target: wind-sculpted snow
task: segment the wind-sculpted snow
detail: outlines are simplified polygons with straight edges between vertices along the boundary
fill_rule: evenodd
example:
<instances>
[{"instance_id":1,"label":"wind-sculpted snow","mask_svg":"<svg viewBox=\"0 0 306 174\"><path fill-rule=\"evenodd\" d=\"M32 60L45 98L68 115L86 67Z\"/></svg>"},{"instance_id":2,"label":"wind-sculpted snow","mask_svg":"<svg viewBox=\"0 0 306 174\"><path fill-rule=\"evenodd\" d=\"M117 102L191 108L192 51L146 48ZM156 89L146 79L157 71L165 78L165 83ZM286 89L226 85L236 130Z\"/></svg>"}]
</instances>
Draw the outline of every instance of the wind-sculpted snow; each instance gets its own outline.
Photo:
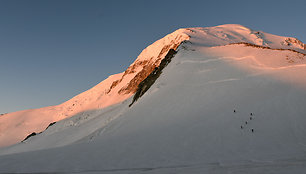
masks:
<instances>
[{"instance_id":1,"label":"wind-sculpted snow","mask_svg":"<svg viewBox=\"0 0 306 174\"><path fill-rule=\"evenodd\" d=\"M34 119L34 122L40 123L45 131L20 143L0 150L0 172L31 173L149 173L271 173L303 173L306 168L305 108L306 98L306 65L304 44L293 38L278 36L259 31L254 31L243 26L230 24L213 27L181 29L156 42L143 51L134 63L123 73L115 75L88 91L56 107L49 107L49 113L64 109L77 107L80 112L74 116L60 121L46 129L56 119L45 116L43 120ZM176 49L176 53L153 81L147 75L153 69L151 75L170 49ZM149 80L149 86L140 91L141 97L129 108L135 89ZM19 120L7 118L7 122L18 121L19 125L33 125L30 121L32 116L21 116ZM20 111L26 115L37 112ZM18 133L13 128L12 136ZM40 112L48 112L43 108ZM11 128L6 125L5 130ZM29 134L33 132L42 132L32 130Z\"/></svg>"}]
</instances>

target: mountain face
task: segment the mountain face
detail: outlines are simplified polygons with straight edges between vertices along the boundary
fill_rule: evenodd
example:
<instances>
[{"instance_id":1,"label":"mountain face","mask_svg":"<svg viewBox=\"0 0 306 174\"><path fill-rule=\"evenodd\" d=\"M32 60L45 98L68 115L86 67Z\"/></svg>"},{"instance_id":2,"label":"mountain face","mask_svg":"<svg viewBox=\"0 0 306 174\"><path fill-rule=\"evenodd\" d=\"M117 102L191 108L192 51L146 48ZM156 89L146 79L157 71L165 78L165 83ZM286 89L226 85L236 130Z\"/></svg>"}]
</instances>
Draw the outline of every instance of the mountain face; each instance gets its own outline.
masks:
<instances>
[{"instance_id":1,"label":"mountain face","mask_svg":"<svg viewBox=\"0 0 306 174\"><path fill-rule=\"evenodd\" d=\"M87 114L84 112L89 111L96 110L110 106L123 101L132 96L137 89L138 84L146 78L160 63L170 49L177 49L181 42L188 39L190 37L182 31L185 30L178 30L173 33L166 36L144 49L135 61L129 67L125 72L113 75L87 91L76 96L65 103L55 106L51 106L44 108L22 111L6 114L0 117L0 146L6 146L20 142L29 135L34 132L38 133L43 131L51 123L79 114Z\"/></svg>"},{"instance_id":2,"label":"mountain face","mask_svg":"<svg viewBox=\"0 0 306 174\"><path fill-rule=\"evenodd\" d=\"M304 77L306 70L305 44L294 38L278 36L260 31L255 31L240 25L229 24L213 27L180 29L155 42L144 50L125 72L111 76L94 87L62 104L39 109L16 112L0 116L0 146L11 146L0 149L0 172L26 172L101 173L106 172L129 173L271 173L299 173L306 170L305 155L306 134L305 123L306 81ZM38 135L26 137L34 132Z\"/></svg>"}]
</instances>

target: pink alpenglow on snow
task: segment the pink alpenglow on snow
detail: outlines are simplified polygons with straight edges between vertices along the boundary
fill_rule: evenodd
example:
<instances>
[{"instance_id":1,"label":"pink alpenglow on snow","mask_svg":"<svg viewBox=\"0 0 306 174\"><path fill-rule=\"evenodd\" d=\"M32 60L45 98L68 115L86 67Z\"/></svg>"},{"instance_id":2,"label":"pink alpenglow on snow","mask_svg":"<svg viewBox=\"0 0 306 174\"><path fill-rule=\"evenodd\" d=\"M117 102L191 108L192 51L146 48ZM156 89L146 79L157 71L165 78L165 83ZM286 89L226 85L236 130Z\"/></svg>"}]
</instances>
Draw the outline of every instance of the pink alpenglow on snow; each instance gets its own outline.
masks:
<instances>
[{"instance_id":1,"label":"pink alpenglow on snow","mask_svg":"<svg viewBox=\"0 0 306 174\"><path fill-rule=\"evenodd\" d=\"M154 68L158 66L161 61L170 49L176 49L182 41L190 39L188 35L184 33L185 29L180 29L155 42L142 51L141 53L125 72L109 76L108 78L92 88L59 105L37 109L21 111L7 114L4 116L0 117L0 146L6 146L17 143L23 140L25 137L33 132L42 132L50 123L58 121L86 111L96 110L104 108L121 102L132 96L136 90L138 85L147 75L151 73Z\"/></svg>"},{"instance_id":2,"label":"pink alpenglow on snow","mask_svg":"<svg viewBox=\"0 0 306 174\"><path fill-rule=\"evenodd\" d=\"M217 26L180 29L155 42L142 51L136 60L125 72L113 75L91 89L82 93L62 104L55 106L6 114L0 117L0 158L0 172L31 173L35 172L100 173L106 172L131 173L274 173L303 173L306 169L305 157L306 145L305 115L306 91L306 55L305 44L295 38L274 35L235 24ZM133 98L139 91L143 95L131 105Z\"/></svg>"},{"instance_id":3,"label":"pink alpenglow on snow","mask_svg":"<svg viewBox=\"0 0 306 174\"><path fill-rule=\"evenodd\" d=\"M241 25L233 24L227 24L214 27L180 29L155 42L142 51L138 57L125 72L113 75L92 88L59 105L43 108L16 112L0 117L0 146L6 146L17 143L33 132L41 132L51 123L67 118L86 111L97 110L119 103L131 97L137 89L137 85L156 68L170 49L176 49L184 41L189 41L184 44L183 48L195 49L201 51L205 54L209 53L227 58L227 60L234 59L247 69L251 67L259 67L263 70L276 69L283 69L294 66L298 68L303 68L305 64L304 58L306 53L305 46L302 42L295 38L278 36L260 31L254 31ZM294 74L289 75L284 72L282 78L299 83L305 83L297 78ZM247 43L272 48L270 49L259 49L241 44L229 45L235 43ZM287 49L282 51L272 50L273 49ZM301 53L294 52L289 50L295 50ZM265 58L269 54L269 59ZM192 60L184 60L187 62Z\"/></svg>"}]
</instances>

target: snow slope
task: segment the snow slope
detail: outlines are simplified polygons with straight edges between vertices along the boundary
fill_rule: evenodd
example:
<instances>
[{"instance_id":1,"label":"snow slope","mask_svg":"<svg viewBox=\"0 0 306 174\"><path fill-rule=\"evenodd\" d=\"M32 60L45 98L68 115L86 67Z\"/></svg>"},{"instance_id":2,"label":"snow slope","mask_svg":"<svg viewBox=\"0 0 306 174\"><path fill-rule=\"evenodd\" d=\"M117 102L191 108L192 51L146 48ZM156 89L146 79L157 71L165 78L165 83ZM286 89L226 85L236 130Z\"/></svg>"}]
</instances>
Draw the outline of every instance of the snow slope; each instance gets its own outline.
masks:
<instances>
[{"instance_id":1,"label":"snow slope","mask_svg":"<svg viewBox=\"0 0 306 174\"><path fill-rule=\"evenodd\" d=\"M306 100L306 81L304 77L306 73L305 45L300 43L284 44L288 38L251 30L243 26L230 24L216 27L181 29L171 34L187 37L173 45L178 45L185 40L178 48L178 52L157 80L142 97L130 107L132 91L126 99L99 110L95 109L87 110L55 124L42 133L27 140L23 143L0 149L0 172L18 172L39 173L43 172L64 173L302 173L306 168L306 121L304 104Z\"/></svg>"},{"instance_id":2,"label":"snow slope","mask_svg":"<svg viewBox=\"0 0 306 174\"><path fill-rule=\"evenodd\" d=\"M125 72L113 75L92 88L59 105L36 109L21 111L7 114L0 116L0 147L11 145L20 142L33 132L39 133L47 128L49 124L79 114L84 114L84 112L98 110L121 102L132 96L140 82L156 67L157 67L162 59L170 49L176 49L181 42L188 39L190 37L182 32L185 30L178 30L155 42L151 45L144 49L135 61Z\"/></svg>"}]
</instances>

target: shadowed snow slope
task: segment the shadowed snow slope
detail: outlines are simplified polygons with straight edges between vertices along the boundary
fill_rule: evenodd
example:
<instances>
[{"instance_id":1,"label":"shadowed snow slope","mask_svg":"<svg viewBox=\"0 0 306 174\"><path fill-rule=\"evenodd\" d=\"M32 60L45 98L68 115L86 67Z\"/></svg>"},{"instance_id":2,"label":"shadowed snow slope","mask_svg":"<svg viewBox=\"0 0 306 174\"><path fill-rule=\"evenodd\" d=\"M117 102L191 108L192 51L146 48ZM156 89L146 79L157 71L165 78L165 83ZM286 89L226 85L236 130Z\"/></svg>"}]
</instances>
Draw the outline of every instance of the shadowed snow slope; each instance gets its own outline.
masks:
<instances>
[{"instance_id":1,"label":"shadowed snow slope","mask_svg":"<svg viewBox=\"0 0 306 174\"><path fill-rule=\"evenodd\" d=\"M229 24L216 27L181 29L156 42L141 53L144 57L139 58L134 62L154 59L160 61L169 50L164 45L171 45L169 49L178 47L175 55L149 90L130 107L131 96L135 91L127 87L133 77L115 83L116 87L111 88L113 82L122 78L124 73L113 76L111 80L102 82L100 88L114 90L113 97L105 98L111 101L101 109L97 107L83 108L81 113L58 122L40 134L30 138L24 142L0 149L0 172L24 172L33 173L37 172L88 173L221 173L300 173L306 169L306 127L305 107L306 99L306 68L305 45L294 38L283 37L252 30L240 25ZM86 94L98 86L76 97L80 101L85 101L87 96L101 96L98 89L91 95ZM34 120L37 124L53 122L52 115L47 115L42 120ZM32 123L32 119L19 114L23 122ZM167 49L162 56L158 56L163 49ZM11 120L7 118L1 125L5 124ZM266 48L251 46L252 43ZM4 128L14 130L14 126ZM56 107L69 107L65 104ZM251 43L249 44L232 44L230 43ZM162 46L154 45L159 41ZM129 92L120 92L121 88ZM134 68L138 73L141 68ZM75 98L67 102L71 104Z\"/></svg>"}]
</instances>

